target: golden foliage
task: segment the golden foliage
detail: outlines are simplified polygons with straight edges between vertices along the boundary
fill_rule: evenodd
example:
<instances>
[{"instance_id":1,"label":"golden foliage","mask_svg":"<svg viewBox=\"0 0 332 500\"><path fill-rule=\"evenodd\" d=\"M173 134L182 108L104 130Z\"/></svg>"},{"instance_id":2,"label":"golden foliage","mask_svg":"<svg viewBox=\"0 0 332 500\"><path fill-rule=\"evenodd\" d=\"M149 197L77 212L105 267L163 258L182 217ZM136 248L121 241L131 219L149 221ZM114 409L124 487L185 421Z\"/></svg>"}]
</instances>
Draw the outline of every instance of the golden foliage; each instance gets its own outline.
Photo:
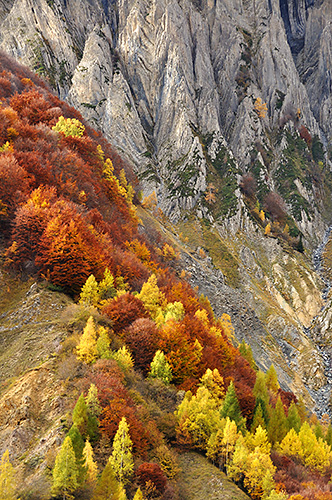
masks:
<instances>
[{"instance_id":1,"label":"golden foliage","mask_svg":"<svg viewBox=\"0 0 332 500\"><path fill-rule=\"evenodd\" d=\"M255 102L254 108L259 118L264 118L266 117L267 109L267 104L263 102L261 98L259 97L258 97Z\"/></svg>"}]
</instances>

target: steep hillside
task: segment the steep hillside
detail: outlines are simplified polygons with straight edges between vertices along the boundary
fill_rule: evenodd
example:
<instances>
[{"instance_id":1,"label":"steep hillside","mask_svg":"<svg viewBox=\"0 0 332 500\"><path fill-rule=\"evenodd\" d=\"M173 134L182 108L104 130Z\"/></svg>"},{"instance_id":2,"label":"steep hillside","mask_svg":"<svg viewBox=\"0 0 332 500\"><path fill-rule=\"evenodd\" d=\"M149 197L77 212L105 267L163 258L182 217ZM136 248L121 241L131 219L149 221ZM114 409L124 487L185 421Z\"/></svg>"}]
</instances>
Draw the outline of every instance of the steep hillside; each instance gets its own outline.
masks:
<instances>
[{"instance_id":1,"label":"steep hillside","mask_svg":"<svg viewBox=\"0 0 332 500\"><path fill-rule=\"evenodd\" d=\"M308 325L320 306L320 283L301 247L301 239L280 228L287 215L275 195L270 201L271 219L257 209L258 192L247 189L254 183L245 176L240 180L242 215L239 222L200 220L192 216L171 225L152 194L139 203L134 174L103 137L84 122L80 114L49 91L46 84L25 68L0 53L1 72L0 139L1 308L0 497L44 500L52 497L99 500L127 498L174 500L196 498L201 494L228 499L246 496L213 467L217 465L253 499L284 500L294 494L305 499L330 500L329 473L332 461L332 427L326 412L320 422L314 414L308 420L304 402L280 387L272 360L277 360L281 383L304 395L307 405L312 408L311 395L320 395L320 413L327 409L329 392L323 373L326 352L314 358L323 346L306 338L300 324ZM257 369L248 338L266 374ZM187 281L207 293L199 296ZM206 295L214 297L216 316ZM193 455L190 450L200 451L205 457ZM321 316L325 326L328 315Z\"/></svg>"},{"instance_id":2,"label":"steep hillside","mask_svg":"<svg viewBox=\"0 0 332 500\"><path fill-rule=\"evenodd\" d=\"M90 123L102 130L119 152L131 161L140 180L143 196L155 198L158 207L174 224L171 231L181 246L181 235L189 240L186 249L196 258L201 250L210 260L203 259L209 276L213 276L217 267L224 275L216 286L192 272L192 282L208 295L218 316L224 311L225 299L239 338L251 343L260 366L265 367L274 359L283 387L290 387L310 401L307 389L320 401L317 389L331 390L325 385L328 367L322 352L312 340L308 327L324 305L320 295L324 286L311 265L311 252L320 242L331 219L332 209L331 199L332 183L329 154L330 132L329 29L332 12L329 0L304 2L256 0L253 4L243 1L189 1L71 2L39 0L32 2L21 0L4 5L0 13L2 48L43 76L60 95L76 106ZM223 300L216 298L216 287Z\"/></svg>"}]
</instances>

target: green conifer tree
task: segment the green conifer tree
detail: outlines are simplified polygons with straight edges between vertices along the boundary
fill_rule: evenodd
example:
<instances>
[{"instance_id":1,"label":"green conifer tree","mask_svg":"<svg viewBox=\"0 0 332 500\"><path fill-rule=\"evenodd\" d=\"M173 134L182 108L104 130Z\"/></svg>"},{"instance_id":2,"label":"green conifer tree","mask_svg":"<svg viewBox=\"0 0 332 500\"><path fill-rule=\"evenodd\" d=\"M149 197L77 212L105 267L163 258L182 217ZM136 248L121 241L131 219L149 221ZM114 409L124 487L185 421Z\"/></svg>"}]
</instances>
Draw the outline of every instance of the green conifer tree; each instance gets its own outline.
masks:
<instances>
[{"instance_id":1,"label":"green conifer tree","mask_svg":"<svg viewBox=\"0 0 332 500\"><path fill-rule=\"evenodd\" d=\"M257 371L258 370L257 365L254 359L251 346L244 341L244 338L239 346L239 350L242 355L248 362L251 368L252 368Z\"/></svg>"},{"instance_id":2,"label":"green conifer tree","mask_svg":"<svg viewBox=\"0 0 332 500\"><path fill-rule=\"evenodd\" d=\"M74 408L72 418L73 422L77 427L82 436L86 436L87 434L89 421L88 408L84 398L83 393L81 393Z\"/></svg>"},{"instance_id":3,"label":"green conifer tree","mask_svg":"<svg viewBox=\"0 0 332 500\"><path fill-rule=\"evenodd\" d=\"M325 438L326 443L330 446L332 447L332 427L331 422L328 427L327 432Z\"/></svg>"},{"instance_id":4,"label":"green conifer tree","mask_svg":"<svg viewBox=\"0 0 332 500\"><path fill-rule=\"evenodd\" d=\"M256 376L256 380L253 392L256 398L256 402L255 411L260 403L265 424L265 427L267 427L269 422L270 414L272 410L269 403L269 396L268 391L266 385L265 376L262 371L258 371Z\"/></svg>"},{"instance_id":5,"label":"green conifer tree","mask_svg":"<svg viewBox=\"0 0 332 500\"><path fill-rule=\"evenodd\" d=\"M150 371L148 375L149 378L156 378L162 380L165 384L169 384L172 380L173 376L172 375L172 371L171 367L167 361L165 356L163 352L159 350L157 350L153 359L150 366Z\"/></svg>"},{"instance_id":6,"label":"green conifer tree","mask_svg":"<svg viewBox=\"0 0 332 500\"><path fill-rule=\"evenodd\" d=\"M324 437L322 427L319 422L315 425L314 430L314 432L317 439L317 441L320 437L322 440Z\"/></svg>"},{"instance_id":7,"label":"green conifer tree","mask_svg":"<svg viewBox=\"0 0 332 500\"><path fill-rule=\"evenodd\" d=\"M221 408L220 413L221 418L229 417L233 421L235 422L239 430L245 430L245 420L242 416L240 406L236 395L235 388L233 382L231 382L228 387L223 404Z\"/></svg>"},{"instance_id":8,"label":"green conifer tree","mask_svg":"<svg viewBox=\"0 0 332 500\"><path fill-rule=\"evenodd\" d=\"M268 427L268 434L270 442L273 444L277 442L279 443L283 440L287 433L287 422L284 410L284 406L279 395L277 401L275 408L272 411L272 415L269 422Z\"/></svg>"},{"instance_id":9,"label":"green conifer tree","mask_svg":"<svg viewBox=\"0 0 332 500\"><path fill-rule=\"evenodd\" d=\"M271 365L265 376L266 385L268 389L272 391L275 395L277 393L280 386L279 386L277 374L275 368L273 364L271 364Z\"/></svg>"},{"instance_id":10,"label":"green conifer tree","mask_svg":"<svg viewBox=\"0 0 332 500\"><path fill-rule=\"evenodd\" d=\"M88 277L88 278L82 288L80 296L79 303L89 307L91 306L96 307L100 299L99 290L98 284L93 274Z\"/></svg>"},{"instance_id":11,"label":"green conifer tree","mask_svg":"<svg viewBox=\"0 0 332 500\"><path fill-rule=\"evenodd\" d=\"M125 416L121 420L113 442L113 451L111 456L109 460L115 472L117 479L123 484L127 483L133 472L134 463L132 453L132 441L129 434L129 428Z\"/></svg>"},{"instance_id":12,"label":"green conifer tree","mask_svg":"<svg viewBox=\"0 0 332 500\"><path fill-rule=\"evenodd\" d=\"M120 490L118 481L116 480L115 473L113 469L112 465L109 460L103 471L92 496L92 500L119 500L119 494Z\"/></svg>"},{"instance_id":13,"label":"green conifer tree","mask_svg":"<svg viewBox=\"0 0 332 500\"><path fill-rule=\"evenodd\" d=\"M293 429L298 433L300 431L301 425L301 420L296 405L293 401L290 406L288 411L287 422L287 426L288 430Z\"/></svg>"},{"instance_id":14,"label":"green conifer tree","mask_svg":"<svg viewBox=\"0 0 332 500\"><path fill-rule=\"evenodd\" d=\"M76 463L76 459L71 440L69 436L67 436L64 441L61 448L56 457L55 464L52 474L53 476L52 495L57 496L61 496L65 499L71 500L74 498L72 494L78 487L78 472Z\"/></svg>"},{"instance_id":15,"label":"green conifer tree","mask_svg":"<svg viewBox=\"0 0 332 500\"><path fill-rule=\"evenodd\" d=\"M256 398L256 402L258 398L263 401L264 401L266 407L268 406L269 402L269 397L264 373L262 371L258 371L257 375L256 376L256 381L254 386L253 393Z\"/></svg>"},{"instance_id":16,"label":"green conifer tree","mask_svg":"<svg viewBox=\"0 0 332 500\"><path fill-rule=\"evenodd\" d=\"M16 487L15 474L14 468L10 462L9 457L9 452L7 449L2 456L0 463L0 500L17 500L17 496L15 494Z\"/></svg>"},{"instance_id":17,"label":"green conifer tree","mask_svg":"<svg viewBox=\"0 0 332 500\"><path fill-rule=\"evenodd\" d=\"M78 472L77 479L80 485L82 485L85 479L85 470L83 464L83 457L84 441L80 432L75 424L73 424L68 433L68 437L70 437L75 455L76 459L77 471Z\"/></svg>"},{"instance_id":18,"label":"green conifer tree","mask_svg":"<svg viewBox=\"0 0 332 500\"><path fill-rule=\"evenodd\" d=\"M257 406L256 404L256 407L253 420L251 427L251 431L252 433L255 432L258 427L259 426L260 426L264 429L266 429L266 424L264 419L262 407L260 401Z\"/></svg>"}]
</instances>

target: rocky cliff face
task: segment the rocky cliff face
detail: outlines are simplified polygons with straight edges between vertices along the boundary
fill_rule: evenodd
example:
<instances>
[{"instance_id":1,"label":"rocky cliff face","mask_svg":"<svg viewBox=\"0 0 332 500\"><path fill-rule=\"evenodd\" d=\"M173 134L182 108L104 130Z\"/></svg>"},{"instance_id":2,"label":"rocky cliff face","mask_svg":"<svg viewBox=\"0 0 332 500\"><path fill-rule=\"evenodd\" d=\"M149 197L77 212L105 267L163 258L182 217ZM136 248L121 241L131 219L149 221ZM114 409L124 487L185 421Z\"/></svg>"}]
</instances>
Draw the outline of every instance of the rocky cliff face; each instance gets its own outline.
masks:
<instances>
[{"instance_id":1,"label":"rocky cliff face","mask_svg":"<svg viewBox=\"0 0 332 500\"><path fill-rule=\"evenodd\" d=\"M202 195L206 191L210 161L215 162L224 146L233 153L242 171L247 169L252 159L251 150L258 141L267 149L275 149L275 145L267 133L274 131L283 117L300 109L301 119L312 135L316 134L327 144L330 138L329 28L332 12L329 2L282 0L278 3L267 0L243 1L167 1L162 0L69 2L58 0L20 0L10 5L6 2L1 9L1 47L48 78L59 93L80 109L85 117L103 130L115 146L133 162L147 192L156 189L161 207L174 219L179 217L182 209L203 208ZM266 118L258 119L253 104L260 97L267 106ZM268 181L273 188L273 178ZM281 159L276 155L275 164Z\"/></svg>"},{"instance_id":2,"label":"rocky cliff face","mask_svg":"<svg viewBox=\"0 0 332 500\"><path fill-rule=\"evenodd\" d=\"M326 384L324 359L321 352L303 331L319 313L323 304L320 293L323 286L313 269L309 259L271 239L266 238L239 190L239 181L244 172L251 172L256 180L260 209L267 192L277 190L284 198L291 220L291 231L297 236L301 230L306 248L313 249L322 238L332 214L329 152L332 126L331 69L332 51L330 29L332 6L329 0L159 0L71 0L18 0L0 3L0 47L47 78L57 92L80 110L92 125L101 129L118 150L132 162L141 181L144 196L156 192L159 208L177 224L174 231L188 230L190 259L183 264L190 269L200 247L205 249L208 281L193 267L191 281L210 297L218 312L230 312L240 336L250 340L263 367L276 357L280 376L285 384L301 392L319 388ZM223 277L214 284L212 265L219 267ZM190 225L190 216L195 219L195 232Z\"/></svg>"}]
</instances>

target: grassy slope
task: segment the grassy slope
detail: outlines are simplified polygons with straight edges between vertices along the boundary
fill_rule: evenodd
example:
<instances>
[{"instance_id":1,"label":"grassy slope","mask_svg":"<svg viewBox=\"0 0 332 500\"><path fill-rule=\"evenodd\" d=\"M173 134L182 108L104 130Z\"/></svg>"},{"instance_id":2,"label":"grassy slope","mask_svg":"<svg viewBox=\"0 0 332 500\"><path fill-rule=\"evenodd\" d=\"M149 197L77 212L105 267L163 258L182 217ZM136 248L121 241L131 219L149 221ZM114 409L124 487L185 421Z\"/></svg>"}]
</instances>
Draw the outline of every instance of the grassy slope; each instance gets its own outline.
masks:
<instances>
[{"instance_id":1,"label":"grassy slope","mask_svg":"<svg viewBox=\"0 0 332 500\"><path fill-rule=\"evenodd\" d=\"M179 458L182 471L179 481L181 499L190 500L245 500L250 498L241 490L223 473L216 467L211 464L205 457L193 452L183 453Z\"/></svg>"},{"instance_id":2,"label":"grassy slope","mask_svg":"<svg viewBox=\"0 0 332 500\"><path fill-rule=\"evenodd\" d=\"M36 284L32 281L23 282L3 271L0 274L0 390L13 377L20 376L25 370L33 368L47 359L56 351L65 332L65 328L59 320L59 314L63 308L72 302L68 297L62 294L48 290L42 286Z\"/></svg>"}]
</instances>

